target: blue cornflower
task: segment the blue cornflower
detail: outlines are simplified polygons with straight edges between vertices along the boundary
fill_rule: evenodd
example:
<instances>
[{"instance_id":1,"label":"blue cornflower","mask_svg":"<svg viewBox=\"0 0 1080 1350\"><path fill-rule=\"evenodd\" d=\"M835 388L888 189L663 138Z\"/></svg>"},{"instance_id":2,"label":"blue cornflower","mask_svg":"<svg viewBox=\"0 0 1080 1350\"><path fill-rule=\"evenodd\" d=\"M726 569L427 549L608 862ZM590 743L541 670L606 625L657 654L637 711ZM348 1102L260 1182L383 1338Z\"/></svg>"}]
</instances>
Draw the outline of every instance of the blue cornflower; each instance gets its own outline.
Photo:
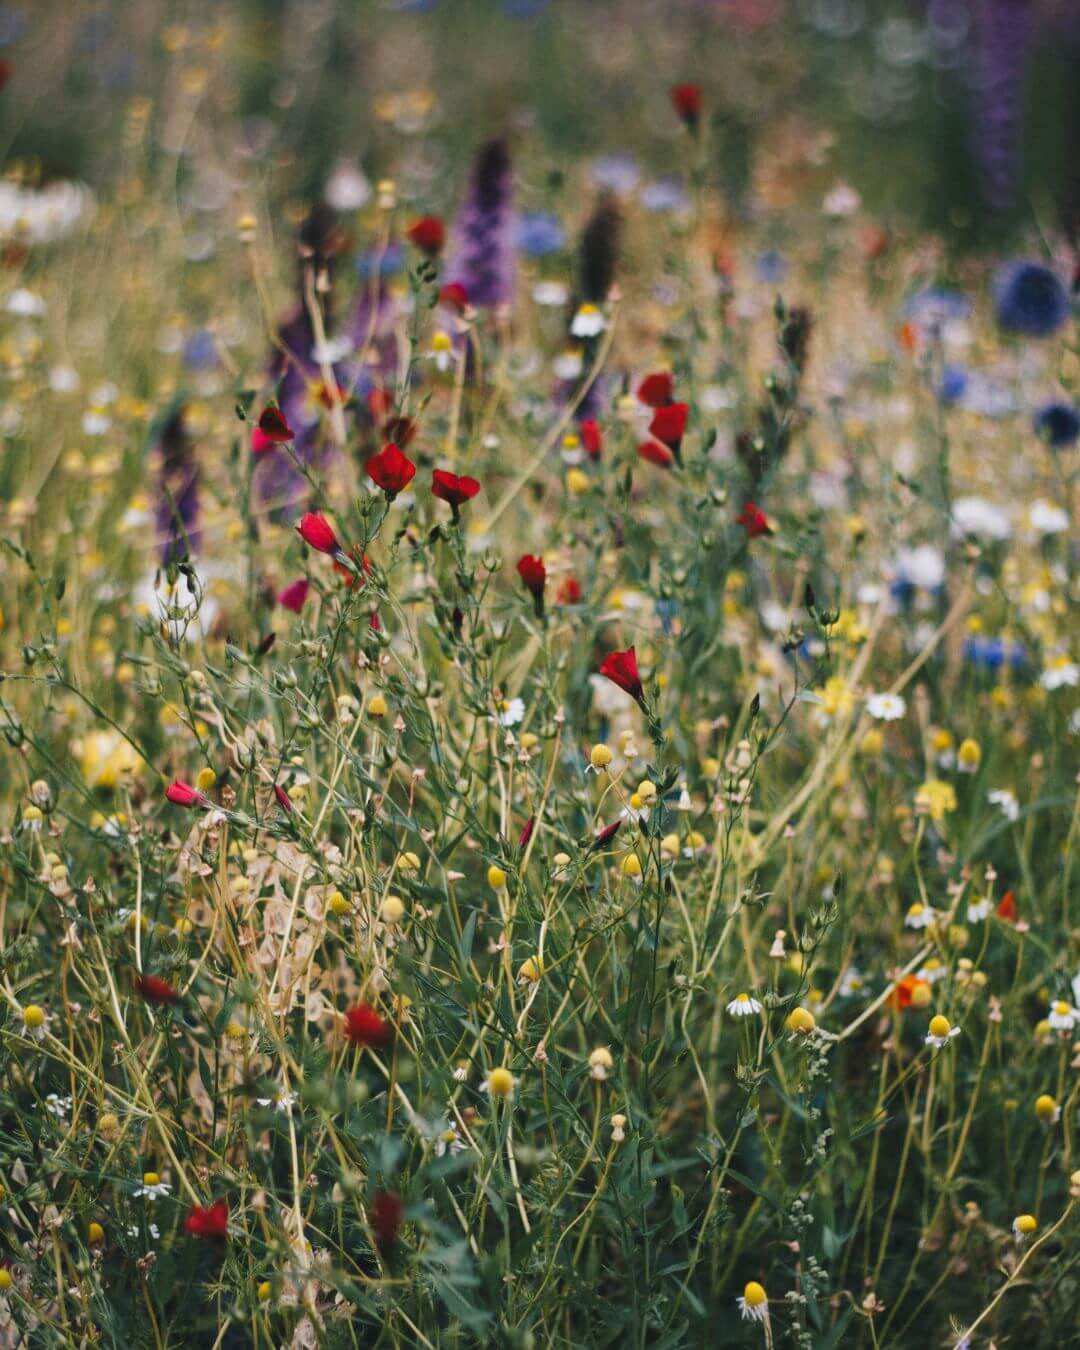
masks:
<instances>
[{"instance_id":1,"label":"blue cornflower","mask_svg":"<svg viewBox=\"0 0 1080 1350\"><path fill-rule=\"evenodd\" d=\"M755 260L755 272L758 279L763 282L773 284L783 281L788 273L788 264L781 254L776 249L771 249L758 254Z\"/></svg>"},{"instance_id":2,"label":"blue cornflower","mask_svg":"<svg viewBox=\"0 0 1080 1350\"><path fill-rule=\"evenodd\" d=\"M517 232L517 248L529 257L541 257L561 250L566 244L566 230L556 215L549 212L531 212L523 215L520 220Z\"/></svg>"},{"instance_id":3,"label":"blue cornflower","mask_svg":"<svg viewBox=\"0 0 1080 1350\"><path fill-rule=\"evenodd\" d=\"M999 269L994 280L994 299L998 323L1007 332L1033 337L1052 336L1066 321L1069 314L1069 301L1067 291L1056 273L1044 265L1029 261L1014 261Z\"/></svg>"},{"instance_id":4,"label":"blue cornflower","mask_svg":"<svg viewBox=\"0 0 1080 1350\"><path fill-rule=\"evenodd\" d=\"M969 378L968 372L964 368L953 365L948 365L944 368L938 390L938 396L942 404L946 406L952 406L956 404L962 399L968 388Z\"/></svg>"},{"instance_id":5,"label":"blue cornflower","mask_svg":"<svg viewBox=\"0 0 1080 1350\"><path fill-rule=\"evenodd\" d=\"M994 673L1006 665L1015 670L1022 667L1026 658L1026 652L1022 643L997 637L976 635L967 638L964 643L963 653L966 660L976 666Z\"/></svg>"},{"instance_id":6,"label":"blue cornflower","mask_svg":"<svg viewBox=\"0 0 1080 1350\"><path fill-rule=\"evenodd\" d=\"M361 280L370 280L377 266L381 277L390 277L401 271L406 261L406 251L401 245L389 245L381 255L375 249L359 255L356 262L357 274Z\"/></svg>"},{"instance_id":7,"label":"blue cornflower","mask_svg":"<svg viewBox=\"0 0 1080 1350\"><path fill-rule=\"evenodd\" d=\"M947 321L967 318L971 314L971 301L961 293L940 288L928 288L912 294L905 306L905 315L909 320L930 331L939 331Z\"/></svg>"},{"instance_id":8,"label":"blue cornflower","mask_svg":"<svg viewBox=\"0 0 1080 1350\"><path fill-rule=\"evenodd\" d=\"M182 359L185 366L192 370L205 370L213 368L218 362L217 348L212 334L205 330L197 330L186 339L182 352Z\"/></svg>"},{"instance_id":9,"label":"blue cornflower","mask_svg":"<svg viewBox=\"0 0 1080 1350\"><path fill-rule=\"evenodd\" d=\"M1034 431L1050 446L1055 449L1065 448L1075 443L1080 436L1080 414L1073 405L1062 402L1053 402L1045 405L1036 412L1034 419Z\"/></svg>"}]
</instances>

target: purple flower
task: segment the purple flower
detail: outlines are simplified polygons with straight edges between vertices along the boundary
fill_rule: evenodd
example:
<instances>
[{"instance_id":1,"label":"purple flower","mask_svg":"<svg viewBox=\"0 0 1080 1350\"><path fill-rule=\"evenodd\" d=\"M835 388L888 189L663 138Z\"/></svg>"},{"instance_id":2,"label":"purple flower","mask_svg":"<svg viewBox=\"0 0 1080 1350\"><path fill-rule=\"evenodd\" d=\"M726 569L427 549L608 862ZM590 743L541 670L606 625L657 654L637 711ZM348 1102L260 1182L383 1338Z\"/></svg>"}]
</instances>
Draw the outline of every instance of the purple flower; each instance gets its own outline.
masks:
<instances>
[{"instance_id":1,"label":"purple flower","mask_svg":"<svg viewBox=\"0 0 1080 1350\"><path fill-rule=\"evenodd\" d=\"M185 421L185 407L179 403L170 413L160 431L158 445L161 461L156 522L161 551L161 558L164 565L184 560L197 552L201 539L199 524L199 466L194 451L194 444Z\"/></svg>"},{"instance_id":2,"label":"purple flower","mask_svg":"<svg viewBox=\"0 0 1080 1350\"><path fill-rule=\"evenodd\" d=\"M1020 172L1022 145L1024 85L1035 20L1035 7L1031 0L979 0L971 6L975 17L974 121L975 125L975 157L982 174L983 193L990 206L1003 211L1014 204Z\"/></svg>"},{"instance_id":3,"label":"purple flower","mask_svg":"<svg viewBox=\"0 0 1080 1350\"><path fill-rule=\"evenodd\" d=\"M1067 291L1057 274L1043 264L1024 260L1008 263L998 271L994 279L994 301L999 325L1008 332L1031 337L1048 337L1062 327L1069 315L1069 300Z\"/></svg>"},{"instance_id":4,"label":"purple flower","mask_svg":"<svg viewBox=\"0 0 1080 1350\"><path fill-rule=\"evenodd\" d=\"M506 143L501 139L493 139L483 146L477 156L466 195L455 221L446 273L446 281L464 286L470 304L482 308L492 308L511 303L514 287L514 245L515 227L511 163Z\"/></svg>"}]
</instances>

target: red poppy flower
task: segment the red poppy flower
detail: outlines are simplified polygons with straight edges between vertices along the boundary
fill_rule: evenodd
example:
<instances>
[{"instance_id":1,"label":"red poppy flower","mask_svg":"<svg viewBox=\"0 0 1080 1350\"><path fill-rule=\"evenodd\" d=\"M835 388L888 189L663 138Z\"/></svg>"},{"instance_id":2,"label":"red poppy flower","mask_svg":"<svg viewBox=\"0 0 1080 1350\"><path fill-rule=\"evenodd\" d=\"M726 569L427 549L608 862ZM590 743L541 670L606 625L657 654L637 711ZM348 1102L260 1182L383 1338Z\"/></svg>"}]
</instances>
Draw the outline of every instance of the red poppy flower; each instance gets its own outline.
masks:
<instances>
[{"instance_id":1,"label":"red poppy flower","mask_svg":"<svg viewBox=\"0 0 1080 1350\"><path fill-rule=\"evenodd\" d=\"M185 1220L185 1230L196 1238L218 1242L224 1241L227 1237L229 1213L229 1207L226 1199L220 1198L208 1207L192 1206Z\"/></svg>"},{"instance_id":2,"label":"red poppy flower","mask_svg":"<svg viewBox=\"0 0 1080 1350\"><path fill-rule=\"evenodd\" d=\"M748 500L740 514L736 519L736 523L745 529L749 538L753 539L771 533L771 527L767 516L754 502Z\"/></svg>"},{"instance_id":3,"label":"red poppy flower","mask_svg":"<svg viewBox=\"0 0 1080 1350\"><path fill-rule=\"evenodd\" d=\"M147 1002L154 1005L162 1006L177 1003L180 999L180 994L169 982L162 978L154 975L139 975L135 981L135 988L137 993Z\"/></svg>"},{"instance_id":4,"label":"red poppy flower","mask_svg":"<svg viewBox=\"0 0 1080 1350\"><path fill-rule=\"evenodd\" d=\"M641 381L636 392L637 399L644 405L654 408L666 407L672 403L674 381L671 372L656 372L648 375Z\"/></svg>"},{"instance_id":5,"label":"red poppy flower","mask_svg":"<svg viewBox=\"0 0 1080 1350\"><path fill-rule=\"evenodd\" d=\"M441 287L439 294L439 299L444 304L460 313L468 307L468 293L464 285L459 282L453 282Z\"/></svg>"},{"instance_id":6,"label":"red poppy flower","mask_svg":"<svg viewBox=\"0 0 1080 1350\"><path fill-rule=\"evenodd\" d=\"M1015 896L1012 890L1007 890L1003 896L996 909L997 916L1008 922L1014 922L1017 915L1017 908Z\"/></svg>"},{"instance_id":7,"label":"red poppy flower","mask_svg":"<svg viewBox=\"0 0 1080 1350\"><path fill-rule=\"evenodd\" d=\"M397 444L391 441L377 454L366 461L365 468L368 475L386 494L390 501L411 482L416 472L416 465L405 456Z\"/></svg>"},{"instance_id":8,"label":"red poppy flower","mask_svg":"<svg viewBox=\"0 0 1080 1350\"><path fill-rule=\"evenodd\" d=\"M449 504L455 517L461 505L476 496L480 489L480 483L470 476L458 476L448 471L436 469L433 473L432 491L435 496Z\"/></svg>"},{"instance_id":9,"label":"red poppy flower","mask_svg":"<svg viewBox=\"0 0 1080 1350\"><path fill-rule=\"evenodd\" d=\"M657 408L649 427L649 433L677 454L686 430L689 409L686 403L676 402Z\"/></svg>"},{"instance_id":10,"label":"red poppy flower","mask_svg":"<svg viewBox=\"0 0 1080 1350\"><path fill-rule=\"evenodd\" d=\"M340 554L342 550L332 527L323 515L317 512L308 512L301 518L297 530L304 542L317 551L331 555Z\"/></svg>"},{"instance_id":11,"label":"red poppy flower","mask_svg":"<svg viewBox=\"0 0 1080 1350\"><path fill-rule=\"evenodd\" d=\"M700 122L702 97L700 87L692 83L683 83L673 87L670 92L672 103L680 119L691 131L696 130Z\"/></svg>"},{"instance_id":12,"label":"red poppy flower","mask_svg":"<svg viewBox=\"0 0 1080 1350\"><path fill-rule=\"evenodd\" d=\"M294 808L288 795L284 789L277 784L275 784L273 789L277 802L287 814L292 814Z\"/></svg>"},{"instance_id":13,"label":"red poppy flower","mask_svg":"<svg viewBox=\"0 0 1080 1350\"><path fill-rule=\"evenodd\" d=\"M406 234L408 238L420 251L433 258L441 253L445 240L445 230L442 220L435 216L426 216L416 220L408 227Z\"/></svg>"},{"instance_id":14,"label":"red poppy flower","mask_svg":"<svg viewBox=\"0 0 1080 1350\"><path fill-rule=\"evenodd\" d=\"M301 578L282 589L277 596L277 603L292 613L300 613L309 593L311 583L305 578Z\"/></svg>"},{"instance_id":15,"label":"red poppy flower","mask_svg":"<svg viewBox=\"0 0 1080 1350\"><path fill-rule=\"evenodd\" d=\"M167 800L174 804L185 807L205 807L210 805L209 799L205 795L184 782L176 780L167 788L166 793Z\"/></svg>"},{"instance_id":16,"label":"red poppy flower","mask_svg":"<svg viewBox=\"0 0 1080 1350\"><path fill-rule=\"evenodd\" d=\"M526 554L521 557L516 565L516 569L523 583L529 592L538 600L542 599L547 577L546 570L542 557Z\"/></svg>"},{"instance_id":17,"label":"red poppy flower","mask_svg":"<svg viewBox=\"0 0 1080 1350\"><path fill-rule=\"evenodd\" d=\"M378 1249L384 1253L390 1251L396 1243L402 1226L404 1207L403 1202L397 1194L387 1191L378 1191L373 1199L368 1216Z\"/></svg>"},{"instance_id":18,"label":"red poppy flower","mask_svg":"<svg viewBox=\"0 0 1080 1350\"><path fill-rule=\"evenodd\" d=\"M278 406L271 404L264 409L258 420L257 429L268 442L275 444L286 443L294 438L295 434Z\"/></svg>"},{"instance_id":19,"label":"red poppy flower","mask_svg":"<svg viewBox=\"0 0 1080 1350\"><path fill-rule=\"evenodd\" d=\"M601 664L599 672L640 704L644 701L644 692L637 664L635 646L623 651L615 651L607 655Z\"/></svg>"},{"instance_id":20,"label":"red poppy flower","mask_svg":"<svg viewBox=\"0 0 1080 1350\"><path fill-rule=\"evenodd\" d=\"M556 597L556 603L560 605L574 605L580 603L582 598L582 591L580 583L573 576L564 579L559 586Z\"/></svg>"},{"instance_id":21,"label":"red poppy flower","mask_svg":"<svg viewBox=\"0 0 1080 1350\"><path fill-rule=\"evenodd\" d=\"M347 1010L344 1015L345 1025L345 1036L354 1046L365 1046L382 1047L388 1043L392 1034L392 1027L370 1004L362 1002Z\"/></svg>"},{"instance_id":22,"label":"red poppy flower","mask_svg":"<svg viewBox=\"0 0 1080 1350\"><path fill-rule=\"evenodd\" d=\"M675 462L675 456L669 447L654 439L639 443L638 452L639 457L662 468L670 468Z\"/></svg>"},{"instance_id":23,"label":"red poppy flower","mask_svg":"<svg viewBox=\"0 0 1080 1350\"><path fill-rule=\"evenodd\" d=\"M600 459L602 451L602 433L598 420L590 418L582 421L579 428L582 446L591 459L595 461Z\"/></svg>"}]
</instances>

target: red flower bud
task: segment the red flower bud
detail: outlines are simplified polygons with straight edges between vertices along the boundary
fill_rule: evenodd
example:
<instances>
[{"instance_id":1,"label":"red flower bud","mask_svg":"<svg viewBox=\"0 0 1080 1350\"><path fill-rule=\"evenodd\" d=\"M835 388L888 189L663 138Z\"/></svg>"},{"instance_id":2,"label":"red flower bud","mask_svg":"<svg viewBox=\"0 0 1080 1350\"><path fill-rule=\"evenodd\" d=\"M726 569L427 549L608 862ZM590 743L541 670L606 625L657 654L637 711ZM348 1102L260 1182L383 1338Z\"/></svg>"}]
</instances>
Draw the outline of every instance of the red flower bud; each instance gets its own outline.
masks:
<instances>
[{"instance_id":1,"label":"red flower bud","mask_svg":"<svg viewBox=\"0 0 1080 1350\"><path fill-rule=\"evenodd\" d=\"M637 664L635 646L623 651L615 651L606 656L601 664L599 672L640 704L644 702L644 692Z\"/></svg>"},{"instance_id":2,"label":"red flower bud","mask_svg":"<svg viewBox=\"0 0 1080 1350\"><path fill-rule=\"evenodd\" d=\"M535 816L530 816L520 834L518 842L518 851L524 852L531 840L535 825Z\"/></svg>"},{"instance_id":3,"label":"red flower bud","mask_svg":"<svg viewBox=\"0 0 1080 1350\"><path fill-rule=\"evenodd\" d=\"M410 483L416 472L416 465L405 456L397 444L390 442L377 454L366 461L365 468L368 475L386 494L388 499L392 499Z\"/></svg>"},{"instance_id":4,"label":"red flower bud","mask_svg":"<svg viewBox=\"0 0 1080 1350\"><path fill-rule=\"evenodd\" d=\"M1003 896L996 909L997 916L1008 922L1014 922L1017 914L1017 909L1015 896L1012 890L1007 890Z\"/></svg>"},{"instance_id":5,"label":"red flower bud","mask_svg":"<svg viewBox=\"0 0 1080 1350\"><path fill-rule=\"evenodd\" d=\"M636 396L641 403L652 408L660 408L671 404L673 400L673 377L670 372L656 372L648 375L641 381L636 392Z\"/></svg>"},{"instance_id":6,"label":"red flower bud","mask_svg":"<svg viewBox=\"0 0 1080 1350\"><path fill-rule=\"evenodd\" d=\"M767 516L753 501L748 500L740 514L736 519L736 523L745 529L749 538L753 539L771 533L771 529Z\"/></svg>"},{"instance_id":7,"label":"red flower bud","mask_svg":"<svg viewBox=\"0 0 1080 1350\"><path fill-rule=\"evenodd\" d=\"M599 460L601 456L603 443L600 425L596 419L590 418L582 421L579 428L582 446L591 459L595 461Z\"/></svg>"},{"instance_id":8,"label":"red flower bud","mask_svg":"<svg viewBox=\"0 0 1080 1350\"><path fill-rule=\"evenodd\" d=\"M404 1206L402 1200L397 1194L387 1191L380 1191L374 1196L368 1217L377 1245L381 1253L388 1253L396 1243L402 1226Z\"/></svg>"},{"instance_id":9,"label":"red flower bud","mask_svg":"<svg viewBox=\"0 0 1080 1350\"><path fill-rule=\"evenodd\" d=\"M639 457L662 468L670 468L675 462L675 456L669 448L656 439L641 442L638 447L638 453Z\"/></svg>"},{"instance_id":10,"label":"red flower bud","mask_svg":"<svg viewBox=\"0 0 1080 1350\"><path fill-rule=\"evenodd\" d=\"M334 555L342 551L332 527L321 513L309 512L302 517L297 529L304 542L314 549L325 554Z\"/></svg>"},{"instance_id":11,"label":"red flower bud","mask_svg":"<svg viewBox=\"0 0 1080 1350\"><path fill-rule=\"evenodd\" d=\"M433 473L432 491L435 496L449 504L455 516L460 506L477 495L480 489L480 483L470 476L458 476L448 471L436 469Z\"/></svg>"},{"instance_id":12,"label":"red flower bud","mask_svg":"<svg viewBox=\"0 0 1080 1350\"><path fill-rule=\"evenodd\" d=\"M193 1206L186 1217L184 1226L188 1233L199 1239L221 1242L226 1239L228 1230L229 1208L227 1199L221 1198L208 1207Z\"/></svg>"},{"instance_id":13,"label":"red flower bud","mask_svg":"<svg viewBox=\"0 0 1080 1350\"><path fill-rule=\"evenodd\" d=\"M460 313L464 312L468 305L468 293L464 285L459 282L453 282L441 287L439 294L439 299L444 304Z\"/></svg>"},{"instance_id":14,"label":"red flower bud","mask_svg":"<svg viewBox=\"0 0 1080 1350\"><path fill-rule=\"evenodd\" d=\"M278 803L287 814L292 814L294 808L285 790L277 784L275 784L273 790Z\"/></svg>"},{"instance_id":15,"label":"red flower bud","mask_svg":"<svg viewBox=\"0 0 1080 1350\"><path fill-rule=\"evenodd\" d=\"M556 602L560 605L574 605L580 603L582 598L582 591L580 583L573 576L565 578L560 584L556 596Z\"/></svg>"},{"instance_id":16,"label":"red flower bud","mask_svg":"<svg viewBox=\"0 0 1080 1350\"><path fill-rule=\"evenodd\" d=\"M611 841L619 831L622 821L619 819L604 827L596 833L591 848L593 850L601 848Z\"/></svg>"},{"instance_id":17,"label":"red flower bud","mask_svg":"<svg viewBox=\"0 0 1080 1350\"><path fill-rule=\"evenodd\" d=\"M700 123L702 98L700 86L692 83L685 83L674 86L670 91L672 103L680 119L689 130L696 131Z\"/></svg>"},{"instance_id":18,"label":"red flower bud","mask_svg":"<svg viewBox=\"0 0 1080 1350\"><path fill-rule=\"evenodd\" d=\"M307 598L310 588L310 582L305 578L301 578L282 589L277 596L277 603L292 613L300 613Z\"/></svg>"},{"instance_id":19,"label":"red flower bud","mask_svg":"<svg viewBox=\"0 0 1080 1350\"><path fill-rule=\"evenodd\" d=\"M433 258L441 253L445 240L445 229L441 219L434 216L426 216L416 220L408 227L406 234L411 243L422 252Z\"/></svg>"},{"instance_id":20,"label":"red flower bud","mask_svg":"<svg viewBox=\"0 0 1080 1350\"><path fill-rule=\"evenodd\" d=\"M377 1048L385 1046L390 1040L392 1033L392 1027L370 1004L363 1002L348 1009L344 1016L345 1025L344 1029L346 1038L355 1046L371 1046Z\"/></svg>"},{"instance_id":21,"label":"red flower bud","mask_svg":"<svg viewBox=\"0 0 1080 1350\"><path fill-rule=\"evenodd\" d=\"M160 1006L173 1004L180 1001L180 994L169 982L162 978L154 975L139 975L135 981L135 990L148 1003Z\"/></svg>"},{"instance_id":22,"label":"red flower bud","mask_svg":"<svg viewBox=\"0 0 1080 1350\"><path fill-rule=\"evenodd\" d=\"M516 565L516 569L527 590L538 600L542 600L547 577L546 570L542 557L526 554L521 557Z\"/></svg>"},{"instance_id":23,"label":"red flower bud","mask_svg":"<svg viewBox=\"0 0 1080 1350\"><path fill-rule=\"evenodd\" d=\"M211 804L205 795L184 782L176 780L166 790L167 800L176 805L186 807L206 807Z\"/></svg>"}]
</instances>

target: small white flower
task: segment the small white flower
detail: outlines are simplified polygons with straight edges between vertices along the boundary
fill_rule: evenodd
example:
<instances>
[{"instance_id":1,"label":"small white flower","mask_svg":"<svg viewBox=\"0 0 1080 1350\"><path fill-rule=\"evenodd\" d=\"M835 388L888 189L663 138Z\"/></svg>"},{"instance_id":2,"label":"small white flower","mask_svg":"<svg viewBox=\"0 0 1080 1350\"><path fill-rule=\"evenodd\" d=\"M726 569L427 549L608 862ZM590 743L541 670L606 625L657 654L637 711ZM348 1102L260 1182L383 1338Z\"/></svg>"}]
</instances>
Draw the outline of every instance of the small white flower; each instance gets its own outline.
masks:
<instances>
[{"instance_id":1,"label":"small white flower","mask_svg":"<svg viewBox=\"0 0 1080 1350\"><path fill-rule=\"evenodd\" d=\"M8 313L21 317L40 317L47 311L47 303L45 299L26 289L20 288L14 291L8 296L6 307Z\"/></svg>"},{"instance_id":2,"label":"small white flower","mask_svg":"<svg viewBox=\"0 0 1080 1350\"><path fill-rule=\"evenodd\" d=\"M966 916L969 923L983 922L991 913L992 905L989 898L984 897L969 904L966 910Z\"/></svg>"},{"instance_id":3,"label":"small white flower","mask_svg":"<svg viewBox=\"0 0 1080 1350\"><path fill-rule=\"evenodd\" d=\"M1020 810L1018 801L1014 793L1006 788L992 791L987 794L987 799L991 804L999 806L1004 816L1010 821L1018 820Z\"/></svg>"},{"instance_id":4,"label":"small white flower","mask_svg":"<svg viewBox=\"0 0 1080 1350\"><path fill-rule=\"evenodd\" d=\"M505 700L500 704L499 722L502 727L512 727L519 724L523 720L525 713L525 705L521 698L516 697L509 700Z\"/></svg>"},{"instance_id":5,"label":"small white flower","mask_svg":"<svg viewBox=\"0 0 1080 1350\"><path fill-rule=\"evenodd\" d=\"M89 436L101 436L108 432L112 425L111 418L101 410L92 408L85 413L82 420L82 431Z\"/></svg>"},{"instance_id":6,"label":"small white flower","mask_svg":"<svg viewBox=\"0 0 1080 1350\"><path fill-rule=\"evenodd\" d=\"M952 516L952 533L956 536L975 536L999 541L1007 539L1012 531L1009 513L1003 508L980 497L972 496L959 498L953 503Z\"/></svg>"},{"instance_id":7,"label":"small white flower","mask_svg":"<svg viewBox=\"0 0 1080 1350\"><path fill-rule=\"evenodd\" d=\"M729 1015L738 1017L754 1015L760 1013L762 1009L762 1003L744 992L738 994L735 999L727 1004L727 1011Z\"/></svg>"},{"instance_id":8,"label":"small white flower","mask_svg":"<svg viewBox=\"0 0 1080 1350\"><path fill-rule=\"evenodd\" d=\"M826 195L822 204L822 209L825 214L837 218L851 216L858 210L861 204L860 194L852 187L846 183L840 182L832 187Z\"/></svg>"},{"instance_id":9,"label":"small white flower","mask_svg":"<svg viewBox=\"0 0 1080 1350\"><path fill-rule=\"evenodd\" d=\"M160 1238L160 1232L156 1224L150 1222L147 1226L147 1231L151 1238L156 1239ZM138 1225L129 1225L127 1229L128 1235L132 1237L138 1237L140 1233L140 1229Z\"/></svg>"},{"instance_id":10,"label":"small white flower","mask_svg":"<svg viewBox=\"0 0 1080 1350\"><path fill-rule=\"evenodd\" d=\"M150 1200L170 1195L171 1185L158 1179L147 1183L146 1176L153 1176L157 1174L145 1174L143 1184L136 1188L133 1193L135 1197L144 1196Z\"/></svg>"},{"instance_id":11,"label":"small white flower","mask_svg":"<svg viewBox=\"0 0 1080 1350\"><path fill-rule=\"evenodd\" d=\"M559 307L565 305L569 297L568 287L560 281L547 280L538 282L533 289L533 300L539 305L547 307Z\"/></svg>"},{"instance_id":12,"label":"small white flower","mask_svg":"<svg viewBox=\"0 0 1080 1350\"><path fill-rule=\"evenodd\" d=\"M266 1107L271 1107L280 1112L287 1112L296 1102L296 1093L279 1090L271 1097L261 1097L256 1099L259 1106Z\"/></svg>"},{"instance_id":13,"label":"small white flower","mask_svg":"<svg viewBox=\"0 0 1080 1350\"><path fill-rule=\"evenodd\" d=\"M445 1130L440 1131L435 1141L435 1150L436 1156L441 1157L449 1153L453 1155L459 1153L464 1150L466 1146L464 1141L461 1137L455 1124L451 1121Z\"/></svg>"},{"instance_id":14,"label":"small white flower","mask_svg":"<svg viewBox=\"0 0 1080 1350\"><path fill-rule=\"evenodd\" d=\"M580 307L573 319L570 326L570 332L572 336L579 339L597 337L606 327L606 321L602 313L595 305L585 304Z\"/></svg>"},{"instance_id":15,"label":"small white flower","mask_svg":"<svg viewBox=\"0 0 1080 1350\"><path fill-rule=\"evenodd\" d=\"M45 1109L52 1115L60 1120L66 1119L72 1107L72 1100L71 1096L61 1097L54 1093L50 1093L45 1097L44 1102Z\"/></svg>"},{"instance_id":16,"label":"small white flower","mask_svg":"<svg viewBox=\"0 0 1080 1350\"><path fill-rule=\"evenodd\" d=\"M463 1082L467 1081L468 1075L468 1067L463 1063L459 1063L454 1068L452 1074L453 1079L458 1082Z\"/></svg>"},{"instance_id":17,"label":"small white flower","mask_svg":"<svg viewBox=\"0 0 1080 1350\"><path fill-rule=\"evenodd\" d=\"M1069 518L1067 512L1057 505L1045 499L1038 499L1029 507L1029 520L1033 529L1043 535L1062 533L1069 528Z\"/></svg>"},{"instance_id":18,"label":"small white flower","mask_svg":"<svg viewBox=\"0 0 1080 1350\"><path fill-rule=\"evenodd\" d=\"M1048 1014L1048 1020L1051 1027L1056 1030L1071 1032L1080 1020L1080 1011L1064 1000L1058 1000L1053 1003Z\"/></svg>"},{"instance_id":19,"label":"small white flower","mask_svg":"<svg viewBox=\"0 0 1080 1350\"><path fill-rule=\"evenodd\" d=\"M865 984L864 978L859 970L854 966L848 966L842 974L838 990L839 997L850 997L863 991Z\"/></svg>"},{"instance_id":20,"label":"small white flower","mask_svg":"<svg viewBox=\"0 0 1080 1350\"><path fill-rule=\"evenodd\" d=\"M893 721L901 719L906 711L906 703L904 699L897 695L889 693L877 693L869 696L866 701L866 709L870 716L878 720Z\"/></svg>"},{"instance_id":21,"label":"small white flower","mask_svg":"<svg viewBox=\"0 0 1080 1350\"><path fill-rule=\"evenodd\" d=\"M935 1035L929 1032L925 1038L925 1043L937 1049L940 1049L947 1045L951 1040L960 1034L960 1027L950 1027L949 1031L941 1035Z\"/></svg>"},{"instance_id":22,"label":"small white flower","mask_svg":"<svg viewBox=\"0 0 1080 1350\"><path fill-rule=\"evenodd\" d=\"M910 906L905 916L905 925L914 929L922 929L931 926L937 918L937 911L931 906L916 902Z\"/></svg>"},{"instance_id":23,"label":"small white flower","mask_svg":"<svg viewBox=\"0 0 1080 1350\"><path fill-rule=\"evenodd\" d=\"M575 380L581 376L584 368L584 363L581 351L577 349L569 349L557 355L552 364L553 373L557 379L567 381Z\"/></svg>"},{"instance_id":24,"label":"small white flower","mask_svg":"<svg viewBox=\"0 0 1080 1350\"><path fill-rule=\"evenodd\" d=\"M1065 687L1074 687L1080 684L1080 664L1070 661L1064 657L1058 657L1043 671L1039 681L1041 687L1048 691L1053 691Z\"/></svg>"}]
</instances>

